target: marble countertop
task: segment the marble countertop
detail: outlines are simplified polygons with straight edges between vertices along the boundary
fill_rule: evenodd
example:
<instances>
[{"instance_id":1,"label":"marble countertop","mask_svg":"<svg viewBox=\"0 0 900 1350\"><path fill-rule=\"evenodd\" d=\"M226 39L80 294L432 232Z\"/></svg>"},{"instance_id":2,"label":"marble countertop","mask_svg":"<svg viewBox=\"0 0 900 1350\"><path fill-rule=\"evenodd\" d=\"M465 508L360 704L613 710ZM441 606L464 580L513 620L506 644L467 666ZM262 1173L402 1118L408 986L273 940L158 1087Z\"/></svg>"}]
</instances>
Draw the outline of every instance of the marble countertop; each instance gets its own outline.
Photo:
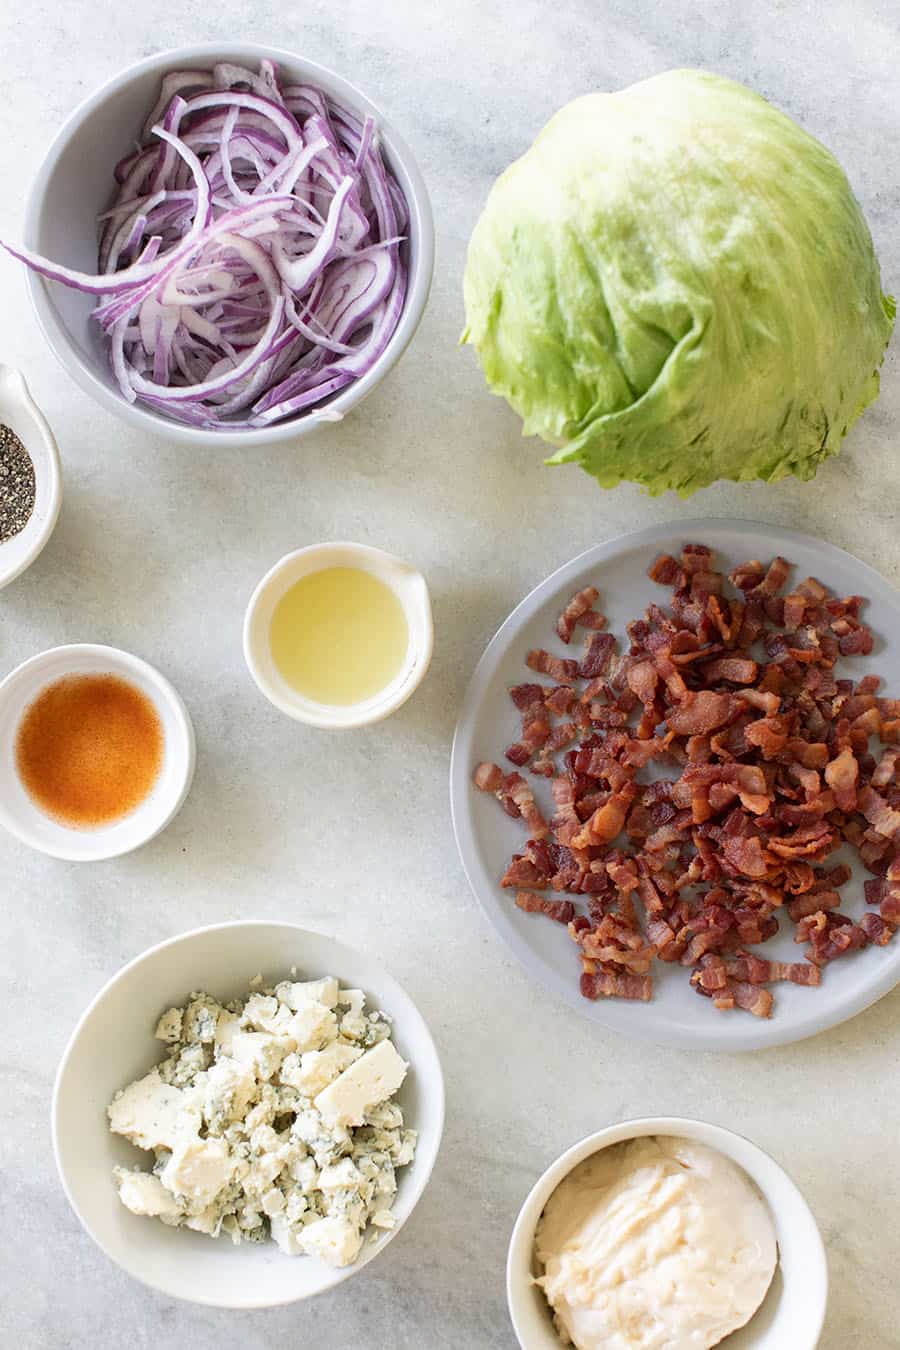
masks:
<instances>
[{"instance_id":1,"label":"marble countertop","mask_svg":"<svg viewBox=\"0 0 900 1350\"><path fill-rule=\"evenodd\" d=\"M28 180L63 116L120 67L162 46L221 37L272 41L339 69L366 89L410 140L431 188L437 225L437 268L431 304L411 352L356 417L313 438L247 454L180 449L134 432L92 404L58 368L39 335L17 267L0 263L0 359L22 368L61 443L66 491L60 524L40 560L0 597L0 674L47 646L77 640L119 644L158 664L184 695L195 721L200 757L192 793L164 835L128 858L89 867L54 862L1 836L4 1037L0 1137L6 1231L0 1272L5 1344L43 1350L126 1345L171 1350L306 1344L324 1350L510 1350L515 1345L504 1302L504 1256L513 1218L533 1180L563 1147L605 1123L635 1114L694 1114L742 1130L779 1158L806 1194L827 1239L833 1290L822 1350L898 1347L896 1126L900 989L851 1023L804 1044L746 1057L679 1053L621 1041L552 1000L526 978L480 915L459 866L448 817L447 760L458 702L483 645L520 596L567 558L629 526L702 514L756 518L806 529L852 551L896 582L900 573L896 444L900 420L897 344L886 360L883 396L812 485L719 485L686 502L594 489L577 469L547 470L505 406L487 395L471 354L459 351L463 249L490 182L565 100L594 88L613 88L674 65L702 65L745 80L779 103L838 153L868 214L889 290L900 291L896 76L900 53L895 7L870 0L666 4L661 0L364 1L153 6L35 0L7 14L0 135L0 234L17 236L22 204L10 185ZM128 1279L83 1234L57 1183L47 1119L57 1059L85 1003L119 966L149 945L190 926L246 916L292 919L366 947L403 982L432 1026L446 1067L449 1117L434 1179L408 1225L382 1257L349 1283L310 1305L235 1315L172 1302ZM288 723L256 693L241 659L243 606L260 575L287 549L334 536L379 544L414 560L431 582L437 638L433 671L414 699L385 724L334 737Z\"/></svg>"}]
</instances>

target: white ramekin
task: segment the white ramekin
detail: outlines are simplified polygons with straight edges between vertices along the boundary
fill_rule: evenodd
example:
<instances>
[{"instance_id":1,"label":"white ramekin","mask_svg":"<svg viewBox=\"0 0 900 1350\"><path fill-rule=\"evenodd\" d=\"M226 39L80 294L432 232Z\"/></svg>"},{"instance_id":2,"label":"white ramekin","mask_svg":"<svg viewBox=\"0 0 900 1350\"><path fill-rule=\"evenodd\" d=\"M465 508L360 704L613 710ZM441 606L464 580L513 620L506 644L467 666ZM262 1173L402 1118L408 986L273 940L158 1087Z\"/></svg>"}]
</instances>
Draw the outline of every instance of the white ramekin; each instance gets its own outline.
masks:
<instances>
[{"instance_id":1,"label":"white ramekin","mask_svg":"<svg viewBox=\"0 0 900 1350\"><path fill-rule=\"evenodd\" d=\"M35 501L32 513L27 523L19 533L0 545L0 590L17 577L38 557L51 536L59 515L62 493L61 470L56 441L43 415L31 397L21 372L0 364L0 423L9 427L19 439L31 458L35 474Z\"/></svg>"},{"instance_id":2,"label":"white ramekin","mask_svg":"<svg viewBox=\"0 0 900 1350\"><path fill-rule=\"evenodd\" d=\"M549 1307L541 1289L535 1285L534 1237L539 1218L555 1189L574 1167L599 1150L634 1138L651 1135L686 1138L713 1148L740 1166L757 1186L768 1206L775 1225L780 1261L765 1301L747 1325L727 1339L733 1350L816 1350L827 1306L828 1282L826 1255L815 1219L796 1185L773 1158L743 1136L704 1121L673 1117L656 1117L625 1121L594 1133L565 1151L540 1177L524 1202L511 1237L507 1265L507 1297L511 1317L521 1350L560 1350L561 1343L552 1323Z\"/></svg>"},{"instance_id":3,"label":"white ramekin","mask_svg":"<svg viewBox=\"0 0 900 1350\"><path fill-rule=\"evenodd\" d=\"M292 552L280 559L260 581L249 602L244 621L243 644L246 663L257 686L275 707L294 719L320 728L347 729L377 722L397 710L412 694L426 675L433 651L433 623L427 584L420 573L395 556L368 545L342 542L312 545ZM355 567L373 574L393 590L402 604L409 629L409 646L403 667L385 688L366 701L346 706L327 705L305 698L288 684L277 669L270 650L269 633L274 609L284 594L303 576L331 567Z\"/></svg>"},{"instance_id":4,"label":"white ramekin","mask_svg":"<svg viewBox=\"0 0 900 1350\"><path fill-rule=\"evenodd\" d=\"M0 683L0 825L27 845L53 857L71 861L96 861L121 855L142 846L165 828L179 811L190 789L195 765L195 742L192 724L183 701L168 680L144 660L118 649L98 644L73 644L50 649L22 663ZM62 677L93 673L115 675L135 686L151 700L161 720L164 736L164 756L159 776L146 798L130 813L101 827L81 829L67 826L44 813L26 792L16 769L16 735L26 709L47 685Z\"/></svg>"}]
</instances>

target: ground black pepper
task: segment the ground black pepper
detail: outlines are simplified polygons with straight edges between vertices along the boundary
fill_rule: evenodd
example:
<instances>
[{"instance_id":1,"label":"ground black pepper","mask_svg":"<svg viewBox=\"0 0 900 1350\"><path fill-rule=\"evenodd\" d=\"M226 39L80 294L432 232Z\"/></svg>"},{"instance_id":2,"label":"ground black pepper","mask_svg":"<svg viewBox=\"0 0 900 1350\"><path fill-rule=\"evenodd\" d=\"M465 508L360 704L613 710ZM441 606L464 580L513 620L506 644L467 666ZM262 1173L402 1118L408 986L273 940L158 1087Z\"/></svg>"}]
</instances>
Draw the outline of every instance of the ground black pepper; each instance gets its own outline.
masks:
<instances>
[{"instance_id":1,"label":"ground black pepper","mask_svg":"<svg viewBox=\"0 0 900 1350\"><path fill-rule=\"evenodd\" d=\"M8 426L0 424L0 545L20 532L26 525L33 511L35 502L35 474L33 462L20 440Z\"/></svg>"}]
</instances>

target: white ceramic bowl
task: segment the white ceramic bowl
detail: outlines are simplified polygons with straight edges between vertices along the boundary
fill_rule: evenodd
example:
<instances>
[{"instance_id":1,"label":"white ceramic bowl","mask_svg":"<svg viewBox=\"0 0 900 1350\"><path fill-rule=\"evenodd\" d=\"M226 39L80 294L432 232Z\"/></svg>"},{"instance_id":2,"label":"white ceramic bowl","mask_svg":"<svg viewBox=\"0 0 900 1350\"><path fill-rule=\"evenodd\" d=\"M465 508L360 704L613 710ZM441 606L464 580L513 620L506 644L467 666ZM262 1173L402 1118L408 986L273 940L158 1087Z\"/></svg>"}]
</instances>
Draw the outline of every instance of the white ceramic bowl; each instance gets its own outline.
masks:
<instances>
[{"instance_id":1,"label":"white ceramic bowl","mask_svg":"<svg viewBox=\"0 0 900 1350\"><path fill-rule=\"evenodd\" d=\"M130 852L150 840L169 824L183 804L191 785L195 763L195 741L192 725L184 703L170 682L145 661L119 649L97 644L74 644L53 648L23 662L0 683L0 824L23 842L40 851L68 861L98 861ZM47 685L65 676L93 673L113 674L132 684L150 698L163 724L164 756L161 771L148 796L129 814L103 827L82 829L71 828L45 814L29 797L16 771L16 736L24 712Z\"/></svg>"},{"instance_id":2,"label":"white ceramic bowl","mask_svg":"<svg viewBox=\"0 0 900 1350\"><path fill-rule=\"evenodd\" d=\"M0 364L0 423L9 427L19 439L31 458L35 473L35 501L32 513L27 523L19 533L0 545L0 590L16 578L37 558L53 532L60 511L62 491L60 463L56 441L45 419L31 397L21 372Z\"/></svg>"},{"instance_id":3,"label":"white ceramic bowl","mask_svg":"<svg viewBox=\"0 0 900 1350\"><path fill-rule=\"evenodd\" d=\"M423 576L403 561L372 546L344 542L312 545L283 556L262 579L253 594L244 617L243 643L245 659L255 683L274 706L292 718L321 728L348 729L379 721L404 704L426 676L433 652L433 621L427 585ZM302 577L329 567L357 568L371 573L392 589L403 606L409 630L409 643L405 661L395 678L383 689L366 701L347 706L325 705L302 696L285 681L274 662L268 638L274 609L284 594Z\"/></svg>"},{"instance_id":4,"label":"white ceramic bowl","mask_svg":"<svg viewBox=\"0 0 900 1350\"><path fill-rule=\"evenodd\" d=\"M68 118L52 143L33 184L26 208L24 240L27 247L61 264L90 273L97 272L96 216L111 203L113 165L131 149L158 95L162 77L173 70L208 69L221 60L251 66L271 57L293 82L313 84L353 112L375 116L387 160L407 200L410 215L405 253L410 279L403 313L387 348L368 373L329 400L324 407L271 427L249 430L211 431L189 427L139 404L129 404L118 391L98 325L90 319L93 299L28 271L27 283L44 335L62 365L82 389L115 414L146 431L186 445L251 446L296 437L344 415L367 395L398 361L416 331L428 298L434 262L434 231L428 192L410 149L373 103L350 82L312 61L265 44L215 42L182 47L149 56L121 72L82 103Z\"/></svg>"},{"instance_id":5,"label":"white ceramic bowl","mask_svg":"<svg viewBox=\"0 0 900 1350\"><path fill-rule=\"evenodd\" d=\"M412 1212L429 1179L440 1145L444 1115L444 1088L439 1059L426 1024L408 995L371 957L322 934L279 922L243 921L191 931L156 946L126 965L97 995L75 1028L57 1074L52 1111L53 1141L59 1173L69 1201L85 1229L109 1257L136 1278L166 1294L207 1305L247 1309L290 1303L330 1289L364 1268L394 1238ZM267 983L287 977L293 964L304 979L333 975L345 986L362 988L370 1007L383 1010L393 1018L392 1041L411 1067L397 1098L409 1126L420 1132L414 1162L398 1170L398 1192L393 1208L398 1225L374 1244L367 1240L355 1265L338 1270L312 1257L287 1257L272 1243L235 1245L130 1214L118 1200L111 1169L117 1165L145 1165L150 1157L107 1129L106 1107L116 1090L147 1072L161 1057L162 1045L152 1036L157 1018L169 1006L183 1004L190 991L202 989L223 1000L246 995L249 981L259 972Z\"/></svg>"},{"instance_id":6,"label":"white ceramic bowl","mask_svg":"<svg viewBox=\"0 0 900 1350\"><path fill-rule=\"evenodd\" d=\"M588 1136L561 1155L538 1180L522 1206L510 1242L507 1266L507 1294L511 1318L522 1350L560 1350L561 1342L555 1331L546 1298L531 1279L536 1272L533 1251L536 1225L551 1195L569 1172L587 1157L611 1145L649 1134L688 1138L716 1150L740 1166L753 1181L767 1203L775 1225L779 1254L779 1264L764 1302L749 1323L720 1343L724 1350L815 1350L825 1317L828 1288L827 1264L824 1247L813 1215L795 1184L771 1157L742 1136L715 1125L691 1119L660 1117L625 1121Z\"/></svg>"}]
</instances>

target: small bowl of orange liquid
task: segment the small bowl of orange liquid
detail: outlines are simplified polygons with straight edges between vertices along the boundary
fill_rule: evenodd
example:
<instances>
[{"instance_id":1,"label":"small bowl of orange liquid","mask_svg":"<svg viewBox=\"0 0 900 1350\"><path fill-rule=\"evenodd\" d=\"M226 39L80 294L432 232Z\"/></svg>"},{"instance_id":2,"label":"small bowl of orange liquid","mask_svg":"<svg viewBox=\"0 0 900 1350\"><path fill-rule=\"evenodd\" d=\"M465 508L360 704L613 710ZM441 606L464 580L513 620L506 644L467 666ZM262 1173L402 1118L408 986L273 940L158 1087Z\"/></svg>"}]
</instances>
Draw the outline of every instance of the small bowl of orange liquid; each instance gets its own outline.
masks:
<instances>
[{"instance_id":1,"label":"small bowl of orange liquid","mask_svg":"<svg viewBox=\"0 0 900 1350\"><path fill-rule=\"evenodd\" d=\"M96 861L127 853L151 839L169 823L184 802L192 780L195 761L194 733L186 708L172 685L148 663L119 649L94 644L75 644L54 648L24 662L0 683L0 824L26 844L49 855L71 861Z\"/></svg>"},{"instance_id":2,"label":"small bowl of orange liquid","mask_svg":"<svg viewBox=\"0 0 900 1350\"><path fill-rule=\"evenodd\" d=\"M381 720L401 706L420 684L429 667L433 645L433 621L425 577L400 559L371 546L349 543L328 543L301 548L281 558L259 582L246 611L243 639L246 663L258 687L275 707L294 719L323 728L353 728Z\"/></svg>"}]
</instances>

